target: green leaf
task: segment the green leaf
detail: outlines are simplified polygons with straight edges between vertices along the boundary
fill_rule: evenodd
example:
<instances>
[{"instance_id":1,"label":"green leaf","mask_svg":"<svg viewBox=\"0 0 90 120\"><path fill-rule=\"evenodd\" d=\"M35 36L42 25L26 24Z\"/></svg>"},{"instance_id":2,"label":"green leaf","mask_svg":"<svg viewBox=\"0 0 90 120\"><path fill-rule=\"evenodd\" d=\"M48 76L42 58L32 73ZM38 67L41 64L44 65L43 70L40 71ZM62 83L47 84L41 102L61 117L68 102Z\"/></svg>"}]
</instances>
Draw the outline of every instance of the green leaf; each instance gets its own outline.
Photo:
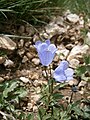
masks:
<instances>
[{"instance_id":1,"label":"green leaf","mask_svg":"<svg viewBox=\"0 0 90 120\"><path fill-rule=\"evenodd\" d=\"M21 98L25 97L27 94L28 93L27 90L21 87L22 88L18 89L14 92L14 95L16 95Z\"/></svg>"},{"instance_id":2,"label":"green leaf","mask_svg":"<svg viewBox=\"0 0 90 120\"><path fill-rule=\"evenodd\" d=\"M32 114L28 114L26 118L28 119L26 120L33 120L34 118L33 112Z\"/></svg>"},{"instance_id":3,"label":"green leaf","mask_svg":"<svg viewBox=\"0 0 90 120\"><path fill-rule=\"evenodd\" d=\"M65 87L66 85L66 83L61 83L57 85L56 85L53 90L58 90Z\"/></svg>"},{"instance_id":4,"label":"green leaf","mask_svg":"<svg viewBox=\"0 0 90 120\"><path fill-rule=\"evenodd\" d=\"M87 65L90 64L90 56L89 55L85 55L84 58L84 60Z\"/></svg>"},{"instance_id":5,"label":"green leaf","mask_svg":"<svg viewBox=\"0 0 90 120\"><path fill-rule=\"evenodd\" d=\"M13 81L15 82L11 82L13 83L9 85L11 86L7 86L4 90L3 93L3 97L7 98L8 97L8 93L11 92L18 86L17 81Z\"/></svg>"},{"instance_id":6,"label":"green leaf","mask_svg":"<svg viewBox=\"0 0 90 120\"><path fill-rule=\"evenodd\" d=\"M77 107L73 107L72 111L73 109L76 114L81 116L82 114L83 116L83 113L80 108L76 106Z\"/></svg>"},{"instance_id":7,"label":"green leaf","mask_svg":"<svg viewBox=\"0 0 90 120\"><path fill-rule=\"evenodd\" d=\"M77 74L80 75L84 74L86 71L86 67L85 66L81 66L77 68L76 71Z\"/></svg>"},{"instance_id":8,"label":"green leaf","mask_svg":"<svg viewBox=\"0 0 90 120\"><path fill-rule=\"evenodd\" d=\"M60 93L53 93L52 95L54 100L58 100L63 98L64 96Z\"/></svg>"},{"instance_id":9,"label":"green leaf","mask_svg":"<svg viewBox=\"0 0 90 120\"><path fill-rule=\"evenodd\" d=\"M48 114L44 115L42 120L54 120L51 118L51 114Z\"/></svg>"}]
</instances>

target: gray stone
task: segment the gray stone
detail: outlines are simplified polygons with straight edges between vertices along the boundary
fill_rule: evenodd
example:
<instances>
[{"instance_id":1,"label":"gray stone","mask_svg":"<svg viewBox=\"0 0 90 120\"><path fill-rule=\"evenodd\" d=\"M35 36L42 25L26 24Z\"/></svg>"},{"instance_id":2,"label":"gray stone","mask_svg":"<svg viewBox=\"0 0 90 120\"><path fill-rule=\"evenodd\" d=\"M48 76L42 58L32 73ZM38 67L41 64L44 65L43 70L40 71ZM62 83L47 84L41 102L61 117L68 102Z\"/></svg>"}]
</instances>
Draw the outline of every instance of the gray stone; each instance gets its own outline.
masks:
<instances>
[{"instance_id":1,"label":"gray stone","mask_svg":"<svg viewBox=\"0 0 90 120\"><path fill-rule=\"evenodd\" d=\"M6 59L4 63L4 66L7 67L14 67L14 62L8 59Z\"/></svg>"},{"instance_id":2,"label":"gray stone","mask_svg":"<svg viewBox=\"0 0 90 120\"><path fill-rule=\"evenodd\" d=\"M11 50L11 51L16 49L16 43L13 41L8 37L4 36L0 36L0 48L2 49Z\"/></svg>"},{"instance_id":3,"label":"gray stone","mask_svg":"<svg viewBox=\"0 0 90 120\"><path fill-rule=\"evenodd\" d=\"M24 40L22 38L18 43L18 47L21 48L24 46Z\"/></svg>"},{"instance_id":4,"label":"gray stone","mask_svg":"<svg viewBox=\"0 0 90 120\"><path fill-rule=\"evenodd\" d=\"M4 80L4 78L0 77L0 82L1 84Z\"/></svg>"},{"instance_id":5,"label":"gray stone","mask_svg":"<svg viewBox=\"0 0 90 120\"><path fill-rule=\"evenodd\" d=\"M40 61L38 58L33 58L32 61L35 65L39 65Z\"/></svg>"},{"instance_id":6,"label":"gray stone","mask_svg":"<svg viewBox=\"0 0 90 120\"><path fill-rule=\"evenodd\" d=\"M2 57L1 55L0 60L0 64L1 64L5 62L5 57Z\"/></svg>"},{"instance_id":7,"label":"gray stone","mask_svg":"<svg viewBox=\"0 0 90 120\"><path fill-rule=\"evenodd\" d=\"M69 61L75 58L75 59L79 59L80 56L80 59L82 55L87 53L88 49L89 51L89 46L87 45L81 45L77 44L79 45L74 46L69 55L67 58L68 62Z\"/></svg>"},{"instance_id":8,"label":"gray stone","mask_svg":"<svg viewBox=\"0 0 90 120\"><path fill-rule=\"evenodd\" d=\"M79 66L80 61L76 59L72 59L69 61L70 67L75 68L78 66Z\"/></svg>"},{"instance_id":9,"label":"gray stone","mask_svg":"<svg viewBox=\"0 0 90 120\"><path fill-rule=\"evenodd\" d=\"M25 77L20 77L20 80L25 83L28 83L29 81L29 79Z\"/></svg>"},{"instance_id":10,"label":"gray stone","mask_svg":"<svg viewBox=\"0 0 90 120\"><path fill-rule=\"evenodd\" d=\"M28 60L27 56L24 56L22 60L22 63L24 63L28 61Z\"/></svg>"},{"instance_id":11,"label":"gray stone","mask_svg":"<svg viewBox=\"0 0 90 120\"><path fill-rule=\"evenodd\" d=\"M68 14L70 15L66 15L68 16L66 17L68 21L72 22L73 23L77 23L79 20L79 16L75 14Z\"/></svg>"}]
</instances>

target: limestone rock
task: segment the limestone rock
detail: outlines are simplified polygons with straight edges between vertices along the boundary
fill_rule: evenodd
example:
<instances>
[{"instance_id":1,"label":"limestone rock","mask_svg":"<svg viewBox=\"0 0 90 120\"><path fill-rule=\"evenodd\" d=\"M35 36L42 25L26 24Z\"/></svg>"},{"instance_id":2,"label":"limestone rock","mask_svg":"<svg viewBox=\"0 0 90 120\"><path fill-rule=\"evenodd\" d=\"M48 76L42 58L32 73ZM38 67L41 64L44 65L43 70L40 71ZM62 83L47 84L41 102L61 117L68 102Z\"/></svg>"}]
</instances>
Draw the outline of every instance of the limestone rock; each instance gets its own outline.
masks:
<instances>
[{"instance_id":1,"label":"limestone rock","mask_svg":"<svg viewBox=\"0 0 90 120\"><path fill-rule=\"evenodd\" d=\"M20 50L19 48L17 52L20 56L21 58L24 54L25 53L25 49L21 48Z\"/></svg>"},{"instance_id":2,"label":"limestone rock","mask_svg":"<svg viewBox=\"0 0 90 120\"><path fill-rule=\"evenodd\" d=\"M75 68L78 66L79 66L80 61L76 59L72 59L69 61L70 67Z\"/></svg>"},{"instance_id":3,"label":"limestone rock","mask_svg":"<svg viewBox=\"0 0 90 120\"><path fill-rule=\"evenodd\" d=\"M38 58L33 58L32 61L35 65L39 65L40 61Z\"/></svg>"},{"instance_id":4,"label":"limestone rock","mask_svg":"<svg viewBox=\"0 0 90 120\"><path fill-rule=\"evenodd\" d=\"M29 60L31 60L33 57L33 53L27 52L26 54Z\"/></svg>"},{"instance_id":5,"label":"limestone rock","mask_svg":"<svg viewBox=\"0 0 90 120\"><path fill-rule=\"evenodd\" d=\"M87 36L86 41L85 39L86 44L90 45L90 31L89 33L88 31Z\"/></svg>"},{"instance_id":6,"label":"limestone rock","mask_svg":"<svg viewBox=\"0 0 90 120\"><path fill-rule=\"evenodd\" d=\"M25 26L21 25L18 30L19 33L21 34L25 32Z\"/></svg>"},{"instance_id":7,"label":"limestone rock","mask_svg":"<svg viewBox=\"0 0 90 120\"><path fill-rule=\"evenodd\" d=\"M4 80L4 78L0 77L0 82L1 84Z\"/></svg>"},{"instance_id":8,"label":"limestone rock","mask_svg":"<svg viewBox=\"0 0 90 120\"><path fill-rule=\"evenodd\" d=\"M57 49L56 54L60 57L58 58L62 60L66 59L67 55L68 57L69 52L70 51L66 49L63 44L62 44L58 46L58 51Z\"/></svg>"},{"instance_id":9,"label":"limestone rock","mask_svg":"<svg viewBox=\"0 0 90 120\"><path fill-rule=\"evenodd\" d=\"M67 58L68 62L69 61L75 58L78 59L84 54L86 54L89 49L89 46L87 45L77 45L75 46L74 46L69 55Z\"/></svg>"},{"instance_id":10,"label":"limestone rock","mask_svg":"<svg viewBox=\"0 0 90 120\"><path fill-rule=\"evenodd\" d=\"M16 49L16 43L13 41L8 37L4 36L0 36L0 48L2 49L11 50L11 51Z\"/></svg>"},{"instance_id":11,"label":"limestone rock","mask_svg":"<svg viewBox=\"0 0 90 120\"><path fill-rule=\"evenodd\" d=\"M24 56L22 60L22 63L24 63L28 61L28 60L27 56Z\"/></svg>"},{"instance_id":12,"label":"limestone rock","mask_svg":"<svg viewBox=\"0 0 90 120\"><path fill-rule=\"evenodd\" d=\"M4 64L5 67L14 67L14 62L8 59L7 58Z\"/></svg>"},{"instance_id":13,"label":"limestone rock","mask_svg":"<svg viewBox=\"0 0 90 120\"><path fill-rule=\"evenodd\" d=\"M69 52L69 49L68 51L65 47L65 49L59 50L56 51L57 54L61 60L67 59L65 58L68 56Z\"/></svg>"},{"instance_id":14,"label":"limestone rock","mask_svg":"<svg viewBox=\"0 0 90 120\"><path fill-rule=\"evenodd\" d=\"M0 64L1 64L5 62L5 57L2 57L1 55L0 60Z\"/></svg>"},{"instance_id":15,"label":"limestone rock","mask_svg":"<svg viewBox=\"0 0 90 120\"><path fill-rule=\"evenodd\" d=\"M68 81L68 85L73 86L73 85L77 85L78 83L79 82L75 79Z\"/></svg>"},{"instance_id":16,"label":"limestone rock","mask_svg":"<svg viewBox=\"0 0 90 120\"><path fill-rule=\"evenodd\" d=\"M87 84L87 82L85 81L81 81L78 86L81 87L85 87Z\"/></svg>"},{"instance_id":17,"label":"limestone rock","mask_svg":"<svg viewBox=\"0 0 90 120\"><path fill-rule=\"evenodd\" d=\"M20 80L25 83L28 83L29 81L29 79L25 77L20 77Z\"/></svg>"},{"instance_id":18,"label":"limestone rock","mask_svg":"<svg viewBox=\"0 0 90 120\"><path fill-rule=\"evenodd\" d=\"M77 23L79 20L79 16L75 14L68 14L67 16L67 20L73 23Z\"/></svg>"},{"instance_id":19,"label":"limestone rock","mask_svg":"<svg viewBox=\"0 0 90 120\"><path fill-rule=\"evenodd\" d=\"M39 84L38 80L34 80L33 85L36 87L40 86L40 82Z\"/></svg>"},{"instance_id":20,"label":"limestone rock","mask_svg":"<svg viewBox=\"0 0 90 120\"><path fill-rule=\"evenodd\" d=\"M21 48L24 46L24 40L22 38L18 43L18 47Z\"/></svg>"}]
</instances>

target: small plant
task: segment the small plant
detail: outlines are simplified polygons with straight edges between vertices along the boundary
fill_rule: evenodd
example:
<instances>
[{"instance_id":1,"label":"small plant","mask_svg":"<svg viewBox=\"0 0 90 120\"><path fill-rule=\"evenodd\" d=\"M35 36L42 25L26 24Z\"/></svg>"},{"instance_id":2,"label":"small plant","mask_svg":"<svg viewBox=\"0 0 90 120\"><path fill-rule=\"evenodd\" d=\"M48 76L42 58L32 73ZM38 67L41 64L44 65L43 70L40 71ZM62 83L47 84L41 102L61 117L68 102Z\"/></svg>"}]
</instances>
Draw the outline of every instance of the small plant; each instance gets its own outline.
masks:
<instances>
[{"instance_id":1,"label":"small plant","mask_svg":"<svg viewBox=\"0 0 90 120\"><path fill-rule=\"evenodd\" d=\"M83 61L84 59L84 64L80 65L81 66L77 67L76 72L77 76L81 77L81 79L86 81L90 81L90 55L88 54L86 55L84 55Z\"/></svg>"},{"instance_id":2,"label":"small plant","mask_svg":"<svg viewBox=\"0 0 90 120\"><path fill-rule=\"evenodd\" d=\"M61 91L62 88L63 90L68 86L67 82L72 79L73 79L74 70L70 68L69 67L68 62L64 60L60 62L60 64L54 71L52 76L50 65L55 55L56 50L57 50L54 44L51 44L49 40L44 41L46 42L37 41L34 46L36 47L41 63L43 66L46 73L46 76L47 84L44 84L42 85L40 95L41 97L37 102L38 109L37 120L73 120L71 119L78 120L82 120L82 118L86 118L84 116L84 114L86 114L84 110L80 108L81 100L79 100L73 101L73 94L76 94L77 90L78 91L76 86L72 85L70 89L72 90L70 98L68 101L64 99L64 96L62 92ZM50 69L50 75L48 75L47 67L49 67ZM88 117L87 118L88 120Z\"/></svg>"},{"instance_id":3,"label":"small plant","mask_svg":"<svg viewBox=\"0 0 90 120\"><path fill-rule=\"evenodd\" d=\"M27 91L23 84L23 83L18 80L9 80L11 81L6 81L0 84L0 113L3 117L3 119L8 120L16 120L19 116L19 119L21 115L22 117L24 114L21 108L21 111L20 109L20 105L21 99L25 97L27 95ZM1 115L0 118L1 119L2 119ZM20 119L18 120L22 120L24 119Z\"/></svg>"}]
</instances>

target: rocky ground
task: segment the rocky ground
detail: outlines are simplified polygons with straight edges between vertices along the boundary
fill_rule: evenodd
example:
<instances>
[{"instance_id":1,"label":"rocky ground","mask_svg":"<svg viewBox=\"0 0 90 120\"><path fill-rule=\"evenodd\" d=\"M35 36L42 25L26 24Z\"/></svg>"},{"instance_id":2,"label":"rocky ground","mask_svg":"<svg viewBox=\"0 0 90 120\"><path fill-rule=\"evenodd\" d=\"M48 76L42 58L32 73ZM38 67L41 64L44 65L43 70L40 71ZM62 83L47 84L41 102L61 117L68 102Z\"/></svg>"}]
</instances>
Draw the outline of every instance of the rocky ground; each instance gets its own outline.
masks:
<instances>
[{"instance_id":1,"label":"rocky ground","mask_svg":"<svg viewBox=\"0 0 90 120\"><path fill-rule=\"evenodd\" d=\"M37 102L40 96L36 93L39 93L40 91L41 86L43 83L47 83L47 81L45 78L45 72L44 72L36 51L36 50L33 45L34 45L37 40L50 39L52 43L55 43L58 49L56 53L56 55L53 62L52 71L59 65L60 61L65 59L69 62L69 66L74 69L75 69L80 65L84 64L83 58L83 54L84 55L88 53L90 54L90 50L89 45L85 44L85 39L90 45L90 34L89 30L90 26L90 21L89 19L87 23L85 23L83 15L79 15L73 14L69 12L67 12L62 16L52 17L53 19L44 28L40 28L39 30L29 24L21 25L20 25L18 29L14 28L15 34L23 36L27 36L27 38L13 38L7 36L1 35L0 38L0 51L1 49L0 56L0 83L7 80L15 79L19 79L19 80L24 82L25 86L29 88L29 93L26 99L25 99L27 104L26 105L22 104L23 110L36 112L37 111L36 100ZM90 90L89 88L89 84L85 81L81 80L82 81L78 84L79 88L83 87L83 89L79 89L79 91L76 95L75 98L81 98L84 96L86 87L88 85L88 90ZM69 85L76 84L78 83L78 79L75 78L68 83ZM69 89L68 89L64 91L65 96L69 97L70 91ZM87 38L83 37L82 31L87 28L87 33L86 37Z\"/></svg>"}]
</instances>

